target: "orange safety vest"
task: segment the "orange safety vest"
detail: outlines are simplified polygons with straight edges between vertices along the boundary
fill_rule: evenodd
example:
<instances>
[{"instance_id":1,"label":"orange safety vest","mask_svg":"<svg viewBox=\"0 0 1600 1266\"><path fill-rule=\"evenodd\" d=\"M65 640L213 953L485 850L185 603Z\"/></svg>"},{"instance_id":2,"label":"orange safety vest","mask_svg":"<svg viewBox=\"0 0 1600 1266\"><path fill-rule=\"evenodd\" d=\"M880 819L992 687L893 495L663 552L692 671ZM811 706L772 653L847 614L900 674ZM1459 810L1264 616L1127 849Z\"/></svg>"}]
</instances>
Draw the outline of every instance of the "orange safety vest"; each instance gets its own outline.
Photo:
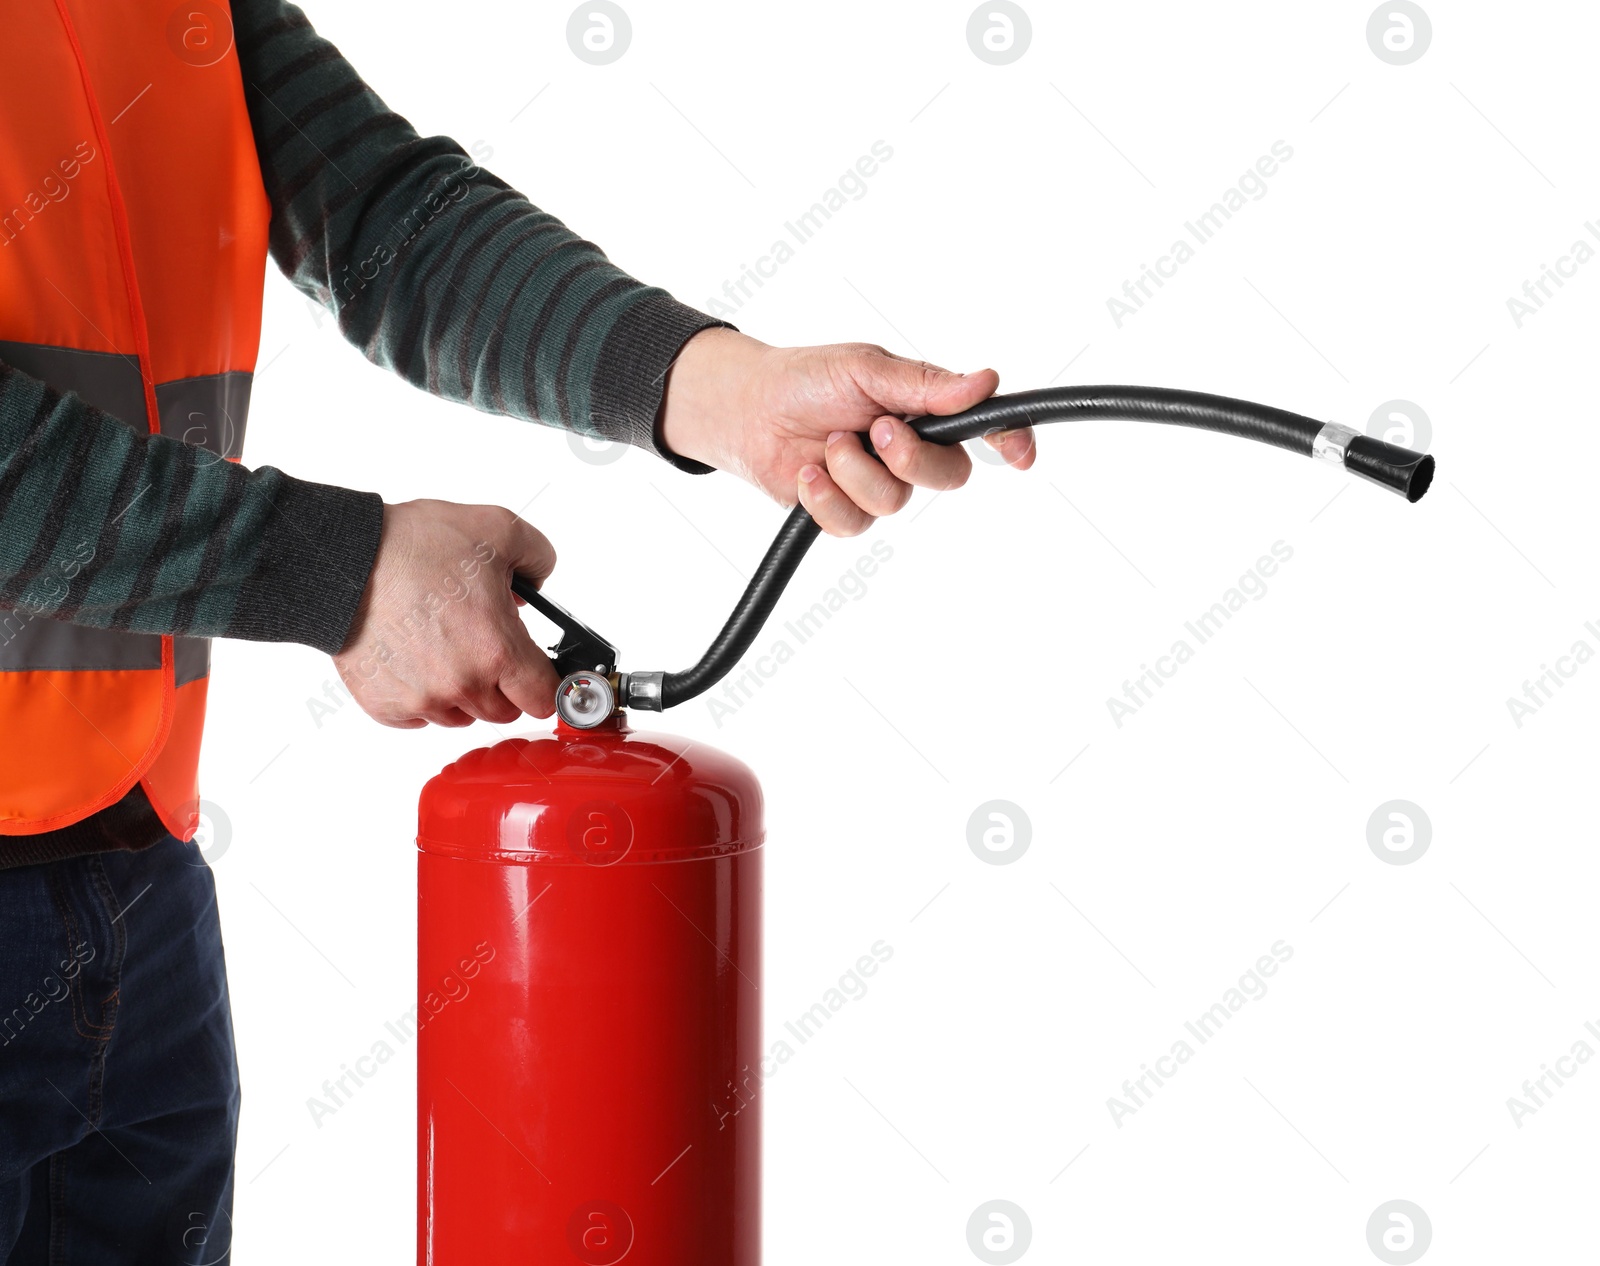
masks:
<instances>
[{"instance_id":1,"label":"orange safety vest","mask_svg":"<svg viewBox=\"0 0 1600 1266\"><path fill-rule=\"evenodd\" d=\"M227 8L207 0L29 0L6 8L0 52L0 359L141 429L201 445L223 459L238 460L258 344L269 216ZM208 640L94 629L0 609L0 835L29 835L68 826L114 803L139 783L166 828L190 839L198 821L197 769L209 671ZM65 585L94 544L63 542L54 561Z\"/></svg>"}]
</instances>

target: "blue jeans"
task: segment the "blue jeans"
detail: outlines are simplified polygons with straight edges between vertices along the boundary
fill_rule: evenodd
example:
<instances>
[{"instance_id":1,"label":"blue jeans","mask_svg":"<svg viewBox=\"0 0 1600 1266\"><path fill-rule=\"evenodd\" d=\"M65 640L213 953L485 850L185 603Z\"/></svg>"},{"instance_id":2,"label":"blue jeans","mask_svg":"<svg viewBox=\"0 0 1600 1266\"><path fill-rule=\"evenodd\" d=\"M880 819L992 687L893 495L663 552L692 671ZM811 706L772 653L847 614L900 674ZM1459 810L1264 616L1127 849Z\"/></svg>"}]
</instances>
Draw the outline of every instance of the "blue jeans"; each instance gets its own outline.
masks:
<instances>
[{"instance_id":1,"label":"blue jeans","mask_svg":"<svg viewBox=\"0 0 1600 1266\"><path fill-rule=\"evenodd\" d=\"M148 848L0 870L0 1261L13 1266L198 1266L226 1261L230 1246L234 1143L241 1100L213 876L197 848L169 837Z\"/></svg>"}]
</instances>

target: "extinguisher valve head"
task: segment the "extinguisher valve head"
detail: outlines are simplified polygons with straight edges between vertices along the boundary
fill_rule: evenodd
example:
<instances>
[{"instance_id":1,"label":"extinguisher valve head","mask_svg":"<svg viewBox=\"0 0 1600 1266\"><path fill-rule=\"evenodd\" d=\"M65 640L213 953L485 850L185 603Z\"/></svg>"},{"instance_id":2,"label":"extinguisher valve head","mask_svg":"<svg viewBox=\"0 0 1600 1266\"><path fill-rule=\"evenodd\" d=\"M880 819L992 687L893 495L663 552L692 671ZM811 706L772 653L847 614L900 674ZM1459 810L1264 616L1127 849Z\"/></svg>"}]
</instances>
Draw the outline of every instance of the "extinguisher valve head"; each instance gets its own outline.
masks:
<instances>
[{"instance_id":1,"label":"extinguisher valve head","mask_svg":"<svg viewBox=\"0 0 1600 1266\"><path fill-rule=\"evenodd\" d=\"M561 719L574 728L585 729L597 727L611 716L616 706L616 693L607 677L594 672L580 671L568 675L560 682L556 694L556 708Z\"/></svg>"}]
</instances>

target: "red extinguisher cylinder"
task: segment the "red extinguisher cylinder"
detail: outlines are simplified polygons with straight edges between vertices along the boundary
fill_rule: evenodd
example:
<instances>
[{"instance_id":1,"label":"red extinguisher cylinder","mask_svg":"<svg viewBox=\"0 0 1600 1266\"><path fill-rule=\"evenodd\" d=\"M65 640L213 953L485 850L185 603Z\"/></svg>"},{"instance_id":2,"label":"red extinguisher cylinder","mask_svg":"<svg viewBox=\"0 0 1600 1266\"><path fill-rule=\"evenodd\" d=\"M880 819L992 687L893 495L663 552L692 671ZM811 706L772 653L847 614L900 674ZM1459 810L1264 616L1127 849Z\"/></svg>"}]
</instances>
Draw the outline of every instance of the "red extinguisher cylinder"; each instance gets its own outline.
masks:
<instances>
[{"instance_id":1,"label":"red extinguisher cylinder","mask_svg":"<svg viewBox=\"0 0 1600 1266\"><path fill-rule=\"evenodd\" d=\"M418 1266L478 1266L492 1262L649 1266L759 1266L761 1107L747 1087L760 1059L762 799L754 774L729 756L688 741L632 732L620 715L590 731L559 724L552 736L510 740L467 754L426 784L419 807Z\"/></svg>"}]
</instances>

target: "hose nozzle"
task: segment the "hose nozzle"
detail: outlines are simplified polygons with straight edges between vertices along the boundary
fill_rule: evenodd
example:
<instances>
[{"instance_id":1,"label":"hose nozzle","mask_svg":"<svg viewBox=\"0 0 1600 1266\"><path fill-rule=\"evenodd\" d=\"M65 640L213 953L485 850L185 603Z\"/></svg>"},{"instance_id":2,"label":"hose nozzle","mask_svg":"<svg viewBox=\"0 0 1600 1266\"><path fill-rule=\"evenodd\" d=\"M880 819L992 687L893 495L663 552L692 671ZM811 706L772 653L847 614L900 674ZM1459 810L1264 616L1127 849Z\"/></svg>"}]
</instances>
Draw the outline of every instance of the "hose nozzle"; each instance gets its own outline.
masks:
<instances>
[{"instance_id":1,"label":"hose nozzle","mask_svg":"<svg viewBox=\"0 0 1600 1266\"><path fill-rule=\"evenodd\" d=\"M1402 495L1411 503L1419 501L1431 486L1435 465L1432 455L1420 453L1370 437L1338 423L1327 423L1314 438L1312 452L1314 458L1335 462L1350 472Z\"/></svg>"},{"instance_id":2,"label":"hose nozzle","mask_svg":"<svg viewBox=\"0 0 1600 1266\"><path fill-rule=\"evenodd\" d=\"M1406 449L1362 434L1352 441L1345 454L1344 465L1348 471L1403 495L1409 503L1416 503L1425 495L1434 477L1435 463L1433 456Z\"/></svg>"}]
</instances>

